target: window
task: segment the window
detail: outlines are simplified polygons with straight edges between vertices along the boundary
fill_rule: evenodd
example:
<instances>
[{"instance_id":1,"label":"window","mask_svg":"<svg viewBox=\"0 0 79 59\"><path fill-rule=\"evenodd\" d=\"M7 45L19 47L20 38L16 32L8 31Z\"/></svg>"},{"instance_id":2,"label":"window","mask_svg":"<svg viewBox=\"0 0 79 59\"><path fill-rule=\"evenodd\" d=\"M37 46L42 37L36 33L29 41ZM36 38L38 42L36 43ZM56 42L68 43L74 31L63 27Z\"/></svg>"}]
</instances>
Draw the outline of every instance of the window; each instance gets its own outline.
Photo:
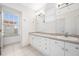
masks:
<instances>
[{"instance_id":1,"label":"window","mask_svg":"<svg viewBox=\"0 0 79 59\"><path fill-rule=\"evenodd\" d=\"M13 13L6 11L4 13L4 36L11 36L18 35L18 31L19 23L19 16Z\"/></svg>"}]
</instances>

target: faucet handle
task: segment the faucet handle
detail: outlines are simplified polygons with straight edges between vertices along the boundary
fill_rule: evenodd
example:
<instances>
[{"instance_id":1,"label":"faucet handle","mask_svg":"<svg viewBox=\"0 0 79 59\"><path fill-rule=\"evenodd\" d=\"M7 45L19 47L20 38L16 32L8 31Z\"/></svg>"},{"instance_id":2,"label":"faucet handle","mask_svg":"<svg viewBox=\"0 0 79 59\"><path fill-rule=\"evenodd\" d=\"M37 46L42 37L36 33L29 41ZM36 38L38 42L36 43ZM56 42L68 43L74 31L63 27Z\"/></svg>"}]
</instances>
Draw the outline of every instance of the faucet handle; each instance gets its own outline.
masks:
<instances>
[{"instance_id":1,"label":"faucet handle","mask_svg":"<svg viewBox=\"0 0 79 59\"><path fill-rule=\"evenodd\" d=\"M65 37L68 37L68 32L66 32L65 35Z\"/></svg>"}]
</instances>

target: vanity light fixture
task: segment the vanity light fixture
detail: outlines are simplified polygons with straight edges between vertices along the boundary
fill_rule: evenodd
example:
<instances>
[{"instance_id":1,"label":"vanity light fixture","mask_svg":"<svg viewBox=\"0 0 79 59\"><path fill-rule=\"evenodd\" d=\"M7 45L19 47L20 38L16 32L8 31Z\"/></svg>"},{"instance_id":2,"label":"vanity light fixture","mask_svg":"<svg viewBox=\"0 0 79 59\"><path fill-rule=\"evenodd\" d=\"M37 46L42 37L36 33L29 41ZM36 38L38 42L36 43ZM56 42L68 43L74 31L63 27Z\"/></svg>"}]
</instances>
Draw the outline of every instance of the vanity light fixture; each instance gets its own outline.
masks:
<instances>
[{"instance_id":1,"label":"vanity light fixture","mask_svg":"<svg viewBox=\"0 0 79 59\"><path fill-rule=\"evenodd\" d=\"M60 3L62 4L57 4L57 8L63 8L68 6L72 4L73 3Z\"/></svg>"}]
</instances>

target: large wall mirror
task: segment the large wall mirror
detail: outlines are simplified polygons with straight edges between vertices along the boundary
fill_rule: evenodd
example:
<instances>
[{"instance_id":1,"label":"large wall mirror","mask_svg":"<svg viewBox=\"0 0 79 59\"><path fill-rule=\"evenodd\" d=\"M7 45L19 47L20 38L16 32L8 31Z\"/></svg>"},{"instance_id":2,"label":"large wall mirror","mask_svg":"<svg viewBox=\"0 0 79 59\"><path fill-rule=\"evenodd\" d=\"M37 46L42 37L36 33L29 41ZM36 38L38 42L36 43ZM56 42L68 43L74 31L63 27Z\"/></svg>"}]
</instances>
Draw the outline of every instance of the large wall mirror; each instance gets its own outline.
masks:
<instances>
[{"instance_id":1,"label":"large wall mirror","mask_svg":"<svg viewBox=\"0 0 79 59\"><path fill-rule=\"evenodd\" d=\"M67 33L71 35L79 35L79 16L75 14L76 15L72 16L66 17L65 24L65 33Z\"/></svg>"},{"instance_id":2,"label":"large wall mirror","mask_svg":"<svg viewBox=\"0 0 79 59\"><path fill-rule=\"evenodd\" d=\"M41 13L35 16L38 18L36 18L37 22L36 21L37 28L36 26L37 32L53 33L56 33L65 35L66 34L73 36L75 36L79 37L79 8L77 4L72 4L64 3L60 5L63 7L59 8L53 8L46 10L44 10L45 14L45 15ZM52 5L48 6L49 7ZM66 6L63 6L64 5Z\"/></svg>"},{"instance_id":3,"label":"large wall mirror","mask_svg":"<svg viewBox=\"0 0 79 59\"><path fill-rule=\"evenodd\" d=\"M43 32L44 30L45 19L45 15L43 13L39 13L41 14L36 15L36 31L39 32Z\"/></svg>"}]
</instances>

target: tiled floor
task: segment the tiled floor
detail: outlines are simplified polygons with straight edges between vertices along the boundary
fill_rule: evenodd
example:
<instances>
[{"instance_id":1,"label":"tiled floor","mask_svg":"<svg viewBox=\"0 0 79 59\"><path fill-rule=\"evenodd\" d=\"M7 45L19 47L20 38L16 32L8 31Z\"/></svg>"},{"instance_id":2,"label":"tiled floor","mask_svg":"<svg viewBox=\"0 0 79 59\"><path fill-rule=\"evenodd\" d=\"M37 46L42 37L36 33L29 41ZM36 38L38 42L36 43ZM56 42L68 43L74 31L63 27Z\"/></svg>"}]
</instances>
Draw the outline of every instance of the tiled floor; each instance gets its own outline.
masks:
<instances>
[{"instance_id":1,"label":"tiled floor","mask_svg":"<svg viewBox=\"0 0 79 59\"><path fill-rule=\"evenodd\" d=\"M3 49L2 57L3 56L41 56L43 55L32 47L31 46L21 47L20 44L13 44L11 45L5 46Z\"/></svg>"}]
</instances>

